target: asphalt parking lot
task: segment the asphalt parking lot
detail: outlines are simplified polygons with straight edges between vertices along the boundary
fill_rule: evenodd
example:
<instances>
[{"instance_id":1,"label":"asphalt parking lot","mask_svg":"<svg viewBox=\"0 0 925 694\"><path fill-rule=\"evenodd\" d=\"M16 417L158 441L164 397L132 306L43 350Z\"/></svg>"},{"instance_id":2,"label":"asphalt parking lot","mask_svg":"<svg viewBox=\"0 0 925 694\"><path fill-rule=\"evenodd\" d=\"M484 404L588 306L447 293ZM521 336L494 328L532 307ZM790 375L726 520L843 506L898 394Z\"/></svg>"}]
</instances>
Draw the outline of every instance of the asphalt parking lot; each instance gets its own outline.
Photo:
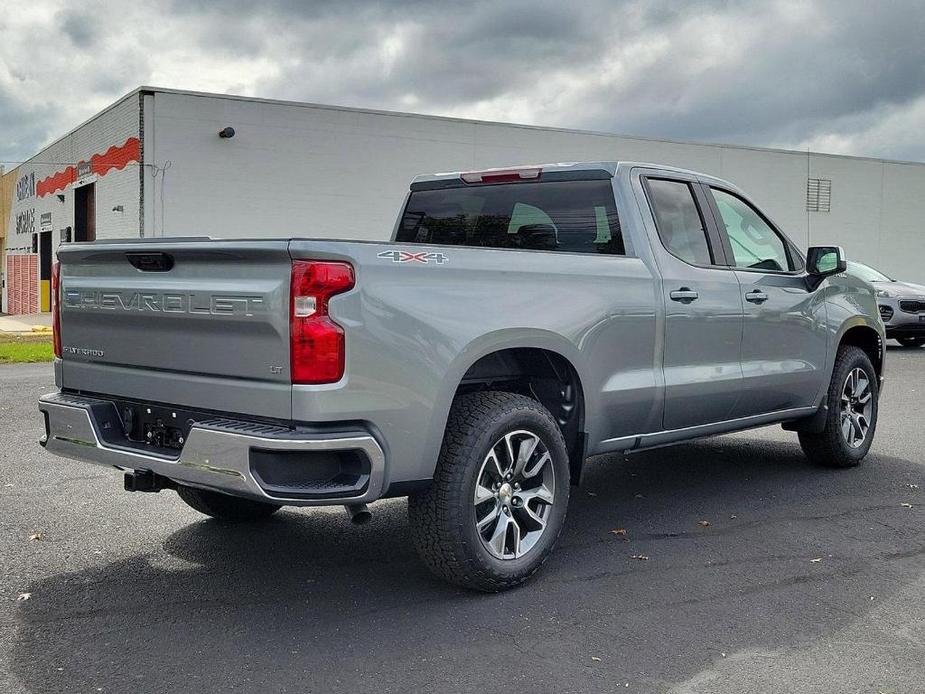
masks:
<instances>
[{"instance_id":1,"label":"asphalt parking lot","mask_svg":"<svg viewBox=\"0 0 925 694\"><path fill-rule=\"evenodd\" d=\"M792 435L774 427L640 454L595 459L573 496L567 527L557 550L540 575L521 589L502 595L475 594L449 587L428 575L411 548L403 499L377 503L371 523L353 528L341 509L285 511L260 526L230 526L200 517L170 492L131 495L122 491L119 473L53 458L35 444L42 431L34 399L53 388L50 366L0 366L0 688L1 692L586 692L925 692L925 351L888 350L888 381L873 452L860 468L842 472L809 467Z\"/></svg>"}]
</instances>

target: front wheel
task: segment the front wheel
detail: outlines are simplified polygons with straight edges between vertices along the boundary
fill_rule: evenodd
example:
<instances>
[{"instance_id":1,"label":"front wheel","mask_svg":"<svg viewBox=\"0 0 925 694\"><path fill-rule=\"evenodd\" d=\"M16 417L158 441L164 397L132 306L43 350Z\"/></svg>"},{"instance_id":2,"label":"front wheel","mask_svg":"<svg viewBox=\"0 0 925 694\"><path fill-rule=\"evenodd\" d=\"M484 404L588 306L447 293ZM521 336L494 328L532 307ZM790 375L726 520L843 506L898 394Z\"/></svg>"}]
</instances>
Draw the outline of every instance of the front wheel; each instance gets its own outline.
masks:
<instances>
[{"instance_id":1,"label":"front wheel","mask_svg":"<svg viewBox=\"0 0 925 694\"><path fill-rule=\"evenodd\" d=\"M414 545L431 572L457 585L492 593L519 585L539 569L552 550L564 524L569 494L569 467L566 446L558 424L544 407L526 396L503 392L482 392L460 395L452 406L432 486L409 497L409 515Z\"/></svg>"},{"instance_id":2,"label":"front wheel","mask_svg":"<svg viewBox=\"0 0 925 694\"><path fill-rule=\"evenodd\" d=\"M897 338L897 340L902 347L909 348L916 348L920 347L925 344L925 338L921 337L907 337L903 338Z\"/></svg>"},{"instance_id":3,"label":"front wheel","mask_svg":"<svg viewBox=\"0 0 925 694\"><path fill-rule=\"evenodd\" d=\"M811 461L829 467L843 468L857 466L868 452L872 443L877 423L879 389L878 378L867 354L856 346L843 346L838 351L828 393L828 409L823 431L819 433L800 432L799 438L802 449Z\"/></svg>"},{"instance_id":4,"label":"front wheel","mask_svg":"<svg viewBox=\"0 0 925 694\"><path fill-rule=\"evenodd\" d=\"M177 485L177 492L180 498L188 505L199 512L217 519L237 522L254 521L266 519L281 508L279 504L267 503L233 496L221 493L182 485Z\"/></svg>"}]
</instances>

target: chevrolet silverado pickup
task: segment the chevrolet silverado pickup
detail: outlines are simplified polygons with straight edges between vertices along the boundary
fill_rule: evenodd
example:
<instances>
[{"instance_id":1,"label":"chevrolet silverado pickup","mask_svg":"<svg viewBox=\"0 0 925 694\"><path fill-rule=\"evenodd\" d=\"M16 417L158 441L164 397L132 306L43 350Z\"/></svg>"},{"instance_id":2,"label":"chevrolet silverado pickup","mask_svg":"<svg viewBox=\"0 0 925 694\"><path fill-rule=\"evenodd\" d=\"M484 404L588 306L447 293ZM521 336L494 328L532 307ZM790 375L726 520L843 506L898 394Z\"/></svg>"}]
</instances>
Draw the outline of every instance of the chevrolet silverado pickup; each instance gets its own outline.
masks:
<instances>
[{"instance_id":1,"label":"chevrolet silverado pickup","mask_svg":"<svg viewBox=\"0 0 925 694\"><path fill-rule=\"evenodd\" d=\"M427 567L452 583L493 592L520 584L543 565L563 527L570 493L588 456L653 448L701 437L777 423L795 432L810 461L833 467L855 466L868 453L875 431L884 364L884 332L873 287L845 273L846 259L838 246L816 246L803 253L744 193L723 179L652 164L592 162L418 176L412 183L390 242L282 238L276 241L169 238L63 244L53 275L56 392L40 399L46 432L41 445L56 455L120 469L127 491L175 490L193 509L223 520L263 520L283 506L343 505L357 523L369 518L369 502L407 495L413 541Z\"/></svg>"}]
</instances>

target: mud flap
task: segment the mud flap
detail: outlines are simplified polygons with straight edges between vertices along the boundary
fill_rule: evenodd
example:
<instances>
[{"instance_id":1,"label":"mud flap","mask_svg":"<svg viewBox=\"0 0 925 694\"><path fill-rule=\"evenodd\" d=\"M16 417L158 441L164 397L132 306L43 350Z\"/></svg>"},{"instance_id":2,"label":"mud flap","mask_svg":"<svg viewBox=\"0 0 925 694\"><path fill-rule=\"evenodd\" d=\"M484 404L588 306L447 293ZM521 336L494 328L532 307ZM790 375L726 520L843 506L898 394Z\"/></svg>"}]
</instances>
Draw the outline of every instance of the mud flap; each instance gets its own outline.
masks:
<instances>
[{"instance_id":1,"label":"mud flap","mask_svg":"<svg viewBox=\"0 0 925 694\"><path fill-rule=\"evenodd\" d=\"M823 400L818 410L812 415L803 418L782 423L783 430L791 431L813 433L821 433L824 431L828 413L827 395Z\"/></svg>"}]
</instances>

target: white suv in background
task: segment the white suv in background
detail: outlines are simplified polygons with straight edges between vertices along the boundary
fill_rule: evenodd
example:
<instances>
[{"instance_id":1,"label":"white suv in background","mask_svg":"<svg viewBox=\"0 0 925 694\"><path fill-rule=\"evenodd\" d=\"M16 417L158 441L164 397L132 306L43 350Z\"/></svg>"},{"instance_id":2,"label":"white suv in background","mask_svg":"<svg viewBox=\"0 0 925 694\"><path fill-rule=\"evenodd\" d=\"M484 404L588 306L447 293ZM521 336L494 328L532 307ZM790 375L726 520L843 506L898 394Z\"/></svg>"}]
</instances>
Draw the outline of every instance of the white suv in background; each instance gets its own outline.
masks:
<instances>
[{"instance_id":1,"label":"white suv in background","mask_svg":"<svg viewBox=\"0 0 925 694\"><path fill-rule=\"evenodd\" d=\"M925 345L925 286L898 281L887 276L875 269L860 263L847 261L847 273L872 284L875 288L880 314L885 326L887 338L896 339L903 347L914 348Z\"/></svg>"}]
</instances>

